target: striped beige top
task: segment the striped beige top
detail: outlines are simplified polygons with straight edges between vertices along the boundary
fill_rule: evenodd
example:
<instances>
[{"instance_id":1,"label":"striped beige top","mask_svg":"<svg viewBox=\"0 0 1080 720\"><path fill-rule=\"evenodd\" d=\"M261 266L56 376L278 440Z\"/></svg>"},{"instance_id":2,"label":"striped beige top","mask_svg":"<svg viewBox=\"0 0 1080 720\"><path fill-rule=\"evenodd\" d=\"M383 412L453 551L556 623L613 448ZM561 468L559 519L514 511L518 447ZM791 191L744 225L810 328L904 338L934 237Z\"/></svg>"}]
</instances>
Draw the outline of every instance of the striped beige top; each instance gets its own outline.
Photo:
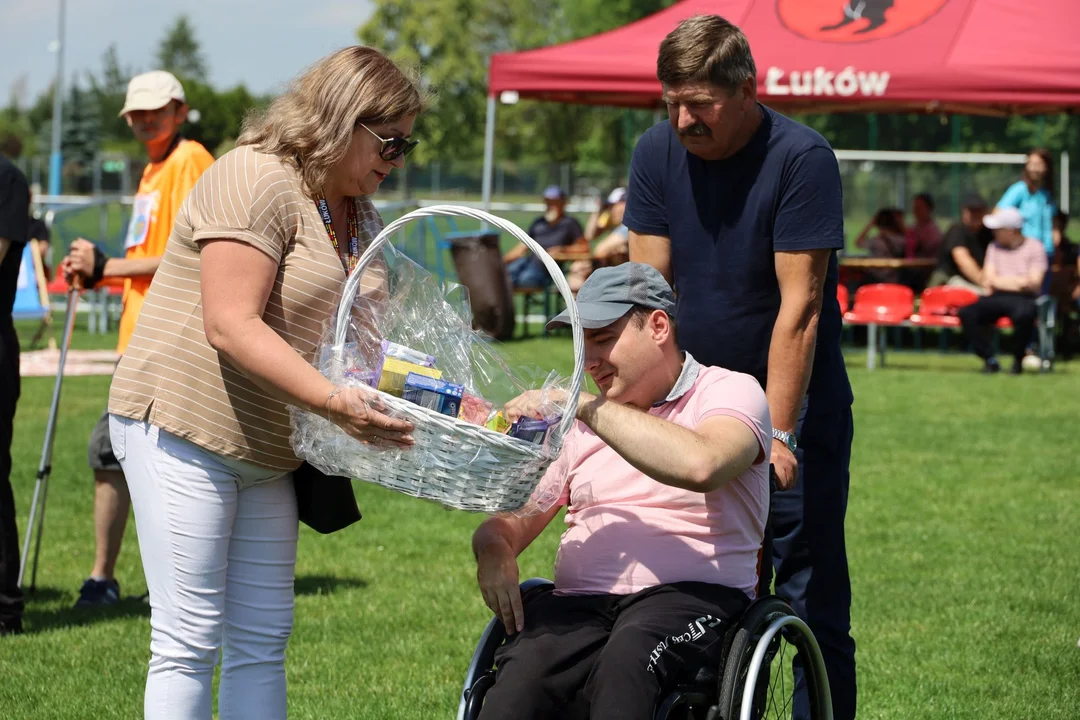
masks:
<instances>
[{"instance_id":1,"label":"striped beige top","mask_svg":"<svg viewBox=\"0 0 1080 720\"><path fill-rule=\"evenodd\" d=\"M221 157L203 174L179 210L163 259L149 290L130 343L117 368L111 388L108 412L154 425L218 454L286 472L300 465L290 445L290 415L286 404L269 396L209 345L204 333L200 287L200 241L223 237L250 244L279 262L279 271L263 315L265 322L310 363L314 358L323 328L338 306L345 273L313 201L303 193L298 173L279 159L243 145ZM366 244L382 229L382 219L368 199L358 199L362 240Z\"/></svg>"}]
</instances>

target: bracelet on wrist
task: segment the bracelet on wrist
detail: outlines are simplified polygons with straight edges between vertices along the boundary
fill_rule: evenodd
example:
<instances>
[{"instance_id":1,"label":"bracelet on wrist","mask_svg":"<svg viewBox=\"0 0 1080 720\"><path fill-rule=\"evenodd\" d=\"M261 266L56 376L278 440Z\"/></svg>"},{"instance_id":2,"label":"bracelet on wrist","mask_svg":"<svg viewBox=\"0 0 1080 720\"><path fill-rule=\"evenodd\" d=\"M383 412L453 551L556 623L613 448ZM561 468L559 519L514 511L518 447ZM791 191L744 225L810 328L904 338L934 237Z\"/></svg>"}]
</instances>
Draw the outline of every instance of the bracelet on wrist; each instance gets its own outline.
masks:
<instances>
[{"instance_id":1,"label":"bracelet on wrist","mask_svg":"<svg viewBox=\"0 0 1080 720\"><path fill-rule=\"evenodd\" d=\"M342 388L334 388L328 395L324 404L324 408L328 417L330 413L330 404L335 396L336 396L342 392Z\"/></svg>"}]
</instances>

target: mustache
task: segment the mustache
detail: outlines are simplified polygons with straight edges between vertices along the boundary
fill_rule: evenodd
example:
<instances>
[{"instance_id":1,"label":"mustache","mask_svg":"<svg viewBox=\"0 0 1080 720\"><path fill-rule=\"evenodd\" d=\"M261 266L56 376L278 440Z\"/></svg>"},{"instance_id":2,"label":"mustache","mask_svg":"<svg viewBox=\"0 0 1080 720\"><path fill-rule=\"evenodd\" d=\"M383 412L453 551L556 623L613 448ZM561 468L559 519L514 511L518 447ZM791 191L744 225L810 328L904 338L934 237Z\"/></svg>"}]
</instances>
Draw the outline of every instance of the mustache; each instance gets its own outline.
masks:
<instances>
[{"instance_id":1,"label":"mustache","mask_svg":"<svg viewBox=\"0 0 1080 720\"><path fill-rule=\"evenodd\" d=\"M712 134L710 129L702 123L696 123L683 130L679 130L678 135L685 137L711 137Z\"/></svg>"}]
</instances>

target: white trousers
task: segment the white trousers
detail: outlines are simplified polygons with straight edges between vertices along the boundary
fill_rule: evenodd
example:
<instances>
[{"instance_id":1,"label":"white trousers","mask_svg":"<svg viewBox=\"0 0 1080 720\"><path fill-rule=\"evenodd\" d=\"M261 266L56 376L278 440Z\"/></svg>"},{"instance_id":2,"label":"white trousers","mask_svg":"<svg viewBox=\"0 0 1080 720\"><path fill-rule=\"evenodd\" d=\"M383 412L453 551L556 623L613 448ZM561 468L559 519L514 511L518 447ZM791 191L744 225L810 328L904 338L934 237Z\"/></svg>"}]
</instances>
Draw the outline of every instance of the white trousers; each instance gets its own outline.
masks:
<instances>
[{"instance_id":1,"label":"white trousers","mask_svg":"<svg viewBox=\"0 0 1080 720\"><path fill-rule=\"evenodd\" d=\"M285 648L293 625L295 564L298 530L297 510L291 476L212 453L149 424L111 415L110 432L114 452L124 471L130 492L151 608L151 653L143 708L147 720L210 720L212 716L212 678L220 650L222 663L218 706L219 720L277 720L286 718Z\"/></svg>"}]
</instances>

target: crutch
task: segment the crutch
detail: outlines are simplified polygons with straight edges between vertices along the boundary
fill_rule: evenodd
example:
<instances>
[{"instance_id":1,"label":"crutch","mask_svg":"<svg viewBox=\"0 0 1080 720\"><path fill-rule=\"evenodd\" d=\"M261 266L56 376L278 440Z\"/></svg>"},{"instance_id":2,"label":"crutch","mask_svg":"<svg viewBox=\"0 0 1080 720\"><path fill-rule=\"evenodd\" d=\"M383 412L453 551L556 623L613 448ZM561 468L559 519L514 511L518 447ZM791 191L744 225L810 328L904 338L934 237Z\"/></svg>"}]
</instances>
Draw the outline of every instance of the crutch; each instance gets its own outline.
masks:
<instances>
[{"instance_id":1,"label":"crutch","mask_svg":"<svg viewBox=\"0 0 1080 720\"><path fill-rule=\"evenodd\" d=\"M57 372L44 441L22 552L17 586L22 587L27 564L31 539L36 523L37 532L29 592L36 591L36 577L43 530L48 481L51 470L51 462L59 402L67 354L75 320L80 284L76 277L68 291L64 330L60 352L59 366Z\"/></svg>"}]
</instances>

